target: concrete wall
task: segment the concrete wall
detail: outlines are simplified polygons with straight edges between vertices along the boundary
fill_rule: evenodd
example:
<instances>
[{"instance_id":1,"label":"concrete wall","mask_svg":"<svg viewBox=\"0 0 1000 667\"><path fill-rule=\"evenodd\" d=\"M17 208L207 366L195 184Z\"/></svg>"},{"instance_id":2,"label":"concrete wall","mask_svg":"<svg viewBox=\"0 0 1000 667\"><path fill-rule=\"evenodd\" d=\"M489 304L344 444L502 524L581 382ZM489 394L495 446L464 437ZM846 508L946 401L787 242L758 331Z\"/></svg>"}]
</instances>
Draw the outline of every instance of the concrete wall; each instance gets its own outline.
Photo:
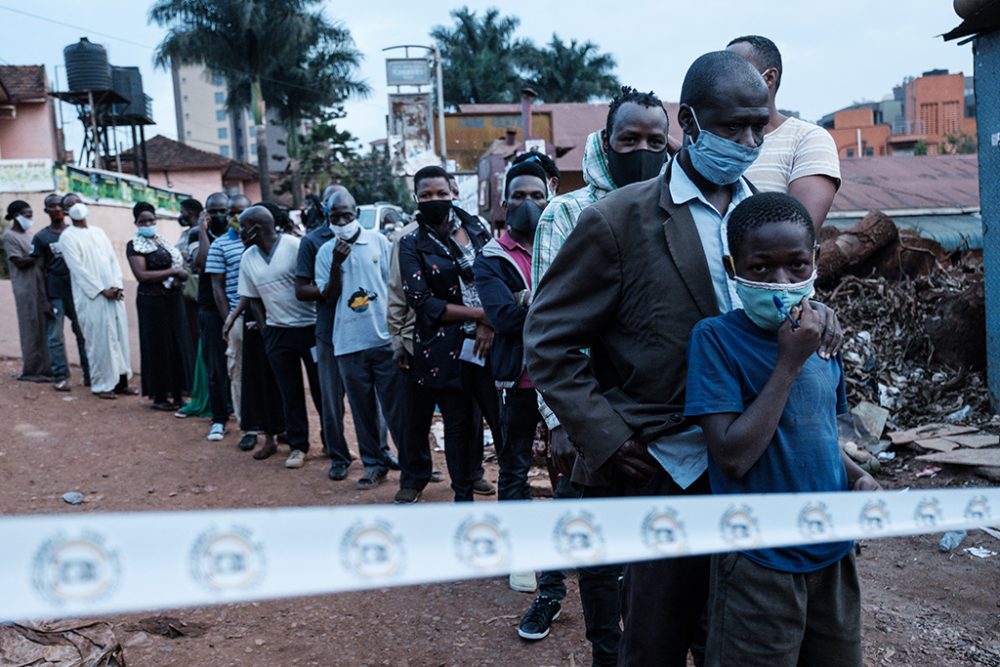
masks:
<instances>
[{"instance_id":1,"label":"concrete wall","mask_svg":"<svg viewBox=\"0 0 1000 667\"><path fill-rule=\"evenodd\" d=\"M16 107L16 118L12 120L0 120L0 158L7 159L49 158L58 161L60 157L57 148L54 120L50 103L19 104Z\"/></svg>"}]
</instances>

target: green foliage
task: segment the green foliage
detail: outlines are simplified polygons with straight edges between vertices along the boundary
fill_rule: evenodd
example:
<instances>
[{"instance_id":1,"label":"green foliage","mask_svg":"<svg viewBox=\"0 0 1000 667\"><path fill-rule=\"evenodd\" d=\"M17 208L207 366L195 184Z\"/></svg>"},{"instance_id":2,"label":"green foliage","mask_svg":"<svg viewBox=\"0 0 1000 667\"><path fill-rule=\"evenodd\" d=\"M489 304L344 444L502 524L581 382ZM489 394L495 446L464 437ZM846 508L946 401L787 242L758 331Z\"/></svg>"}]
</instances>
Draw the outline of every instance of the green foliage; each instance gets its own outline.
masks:
<instances>
[{"instance_id":1,"label":"green foliage","mask_svg":"<svg viewBox=\"0 0 1000 667\"><path fill-rule=\"evenodd\" d=\"M922 140L918 140L914 145L913 151L913 155L918 156L924 156L928 155L928 145Z\"/></svg>"},{"instance_id":2,"label":"green foliage","mask_svg":"<svg viewBox=\"0 0 1000 667\"><path fill-rule=\"evenodd\" d=\"M536 49L526 64L531 86L538 92L541 99L548 103L571 102L584 102L599 98L610 98L619 91L621 85L614 73L616 62L612 55L600 53L597 45L590 41L579 44L575 38L567 44L554 34L545 49Z\"/></svg>"},{"instance_id":3,"label":"green foliage","mask_svg":"<svg viewBox=\"0 0 1000 667\"><path fill-rule=\"evenodd\" d=\"M357 139L349 131L340 131L332 121L344 117L342 112L326 114L322 121L312 126L306 134L300 137L298 143L299 167L302 183L306 190L318 192L330 184L335 177L340 177L343 163L356 159L357 155L356 150ZM278 191L286 191L292 187L289 178Z\"/></svg>"},{"instance_id":4,"label":"green foliage","mask_svg":"<svg viewBox=\"0 0 1000 667\"><path fill-rule=\"evenodd\" d=\"M962 132L947 135L945 141L941 143L939 148L941 154L975 154L978 149L976 137Z\"/></svg>"},{"instance_id":5,"label":"green foliage","mask_svg":"<svg viewBox=\"0 0 1000 667\"><path fill-rule=\"evenodd\" d=\"M539 49L531 41L514 36L520 21L517 17L501 15L497 8L489 8L481 15L465 6L450 13L455 22L451 27L437 26L429 33L439 46L442 55L445 105L454 108L461 104L484 103L509 103L518 101L522 86L532 86L544 102L585 102L595 98L612 96L620 85L614 74L616 64L612 55L600 53L597 45L589 41L580 44L574 39L567 44L555 34L545 47Z\"/></svg>"},{"instance_id":6,"label":"green foliage","mask_svg":"<svg viewBox=\"0 0 1000 667\"><path fill-rule=\"evenodd\" d=\"M349 189L359 205L383 201L398 205L408 212L414 211L415 207L410 190L402 178L394 175L390 160L383 152L373 151L367 155L356 157L338 165L335 171L339 178L339 182Z\"/></svg>"}]
</instances>

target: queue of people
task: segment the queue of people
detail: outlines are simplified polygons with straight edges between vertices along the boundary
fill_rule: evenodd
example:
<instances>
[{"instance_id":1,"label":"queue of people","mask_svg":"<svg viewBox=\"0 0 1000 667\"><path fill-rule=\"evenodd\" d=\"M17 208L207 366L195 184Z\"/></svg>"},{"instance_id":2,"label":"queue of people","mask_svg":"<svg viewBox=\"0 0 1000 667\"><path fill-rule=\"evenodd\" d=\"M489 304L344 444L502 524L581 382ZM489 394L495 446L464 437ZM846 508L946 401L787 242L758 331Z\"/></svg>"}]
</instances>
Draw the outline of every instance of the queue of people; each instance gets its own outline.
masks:
<instances>
[{"instance_id":1,"label":"queue of people","mask_svg":"<svg viewBox=\"0 0 1000 667\"><path fill-rule=\"evenodd\" d=\"M174 246L159 234L152 206L135 206L136 235L127 246L128 262L136 279L143 394L159 409L210 419L209 440L224 440L230 415L237 416L240 449L264 460L287 444L286 468L301 468L310 446L305 383L322 423L320 437L332 480L346 480L353 458L344 434L344 397L350 405L363 471L356 488L372 490L400 469L397 503L416 503L427 484L444 478L433 469L428 437L435 409L442 413L447 474L456 503L495 491L483 477L483 420L490 426L499 465L499 501L529 500L528 475L538 438L543 439L556 498L872 490L879 484L838 451L836 415L846 409L837 315L813 299L816 237L839 185L839 160L828 133L778 112L775 99L782 77L781 55L770 40L753 34L696 59L683 78L678 116L685 143L672 142L665 108L658 96L624 86L608 107L606 125L588 136L583 157L584 189L558 194L559 174L551 157L531 152L516 156L504 179L505 224L499 234L456 204L454 178L439 166L424 167L412 177L417 216L393 241L360 225L354 196L337 184L310 201L311 230L299 239L279 207L221 193L182 204L181 222L191 227ZM578 568L579 592L594 665L741 665L860 665L860 597L852 543L836 543ZM70 316L92 392L104 399L132 392L121 272L105 233L87 224L87 206L72 194L45 199L51 225L27 242L33 214L25 202L12 202L6 216L15 222L3 240L10 259L25 359L21 379L51 381L60 392L68 389L61 318ZM543 640L562 611L566 572L512 573L509 583L514 590L539 591L517 627L524 640Z\"/></svg>"}]
</instances>

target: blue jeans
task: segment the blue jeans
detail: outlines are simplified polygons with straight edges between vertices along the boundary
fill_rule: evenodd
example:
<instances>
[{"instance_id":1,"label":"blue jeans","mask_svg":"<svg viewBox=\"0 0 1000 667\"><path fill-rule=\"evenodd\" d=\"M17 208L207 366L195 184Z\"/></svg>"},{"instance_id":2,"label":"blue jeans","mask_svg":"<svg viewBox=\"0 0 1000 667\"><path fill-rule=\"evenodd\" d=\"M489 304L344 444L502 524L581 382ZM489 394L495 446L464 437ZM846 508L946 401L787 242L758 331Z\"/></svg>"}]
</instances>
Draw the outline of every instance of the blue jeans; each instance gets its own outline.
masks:
<instances>
[{"instance_id":1,"label":"blue jeans","mask_svg":"<svg viewBox=\"0 0 1000 667\"><path fill-rule=\"evenodd\" d=\"M54 298L50 297L49 300L55 315L49 318L47 324L47 343L52 373L56 381L67 380L70 376L70 371L65 352L64 327L64 318L68 317L71 322L72 331L76 339L82 372L85 382L89 380L89 365L85 349L85 339L79 323L72 298Z\"/></svg>"},{"instance_id":2,"label":"blue jeans","mask_svg":"<svg viewBox=\"0 0 1000 667\"><path fill-rule=\"evenodd\" d=\"M390 433L398 448L406 436L405 391L405 380L401 371L394 362L391 346L385 345L336 357L339 372L345 388L354 422L360 456L367 474L388 469L390 452L384 440L380 439L379 410L380 405Z\"/></svg>"}]
</instances>

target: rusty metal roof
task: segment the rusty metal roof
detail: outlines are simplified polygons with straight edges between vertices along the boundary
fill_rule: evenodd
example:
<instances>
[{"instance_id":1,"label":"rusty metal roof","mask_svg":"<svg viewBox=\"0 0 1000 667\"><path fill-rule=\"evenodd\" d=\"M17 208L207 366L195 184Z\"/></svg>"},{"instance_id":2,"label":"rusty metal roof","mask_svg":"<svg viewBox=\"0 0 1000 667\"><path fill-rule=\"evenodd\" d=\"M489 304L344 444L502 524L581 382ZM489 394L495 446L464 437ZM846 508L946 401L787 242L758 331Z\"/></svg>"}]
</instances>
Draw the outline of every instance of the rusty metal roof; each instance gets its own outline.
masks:
<instances>
[{"instance_id":1,"label":"rusty metal roof","mask_svg":"<svg viewBox=\"0 0 1000 667\"><path fill-rule=\"evenodd\" d=\"M940 155L936 156L912 156L870 157L841 160L842 185L831 207L832 212L845 211L974 208L979 206L978 159L976 155Z\"/></svg>"},{"instance_id":2,"label":"rusty metal roof","mask_svg":"<svg viewBox=\"0 0 1000 667\"><path fill-rule=\"evenodd\" d=\"M47 98L47 86L45 76L45 69L43 65L7 65L0 67L0 84L7 93L9 97L8 101L14 103L23 103L44 102Z\"/></svg>"}]
</instances>

